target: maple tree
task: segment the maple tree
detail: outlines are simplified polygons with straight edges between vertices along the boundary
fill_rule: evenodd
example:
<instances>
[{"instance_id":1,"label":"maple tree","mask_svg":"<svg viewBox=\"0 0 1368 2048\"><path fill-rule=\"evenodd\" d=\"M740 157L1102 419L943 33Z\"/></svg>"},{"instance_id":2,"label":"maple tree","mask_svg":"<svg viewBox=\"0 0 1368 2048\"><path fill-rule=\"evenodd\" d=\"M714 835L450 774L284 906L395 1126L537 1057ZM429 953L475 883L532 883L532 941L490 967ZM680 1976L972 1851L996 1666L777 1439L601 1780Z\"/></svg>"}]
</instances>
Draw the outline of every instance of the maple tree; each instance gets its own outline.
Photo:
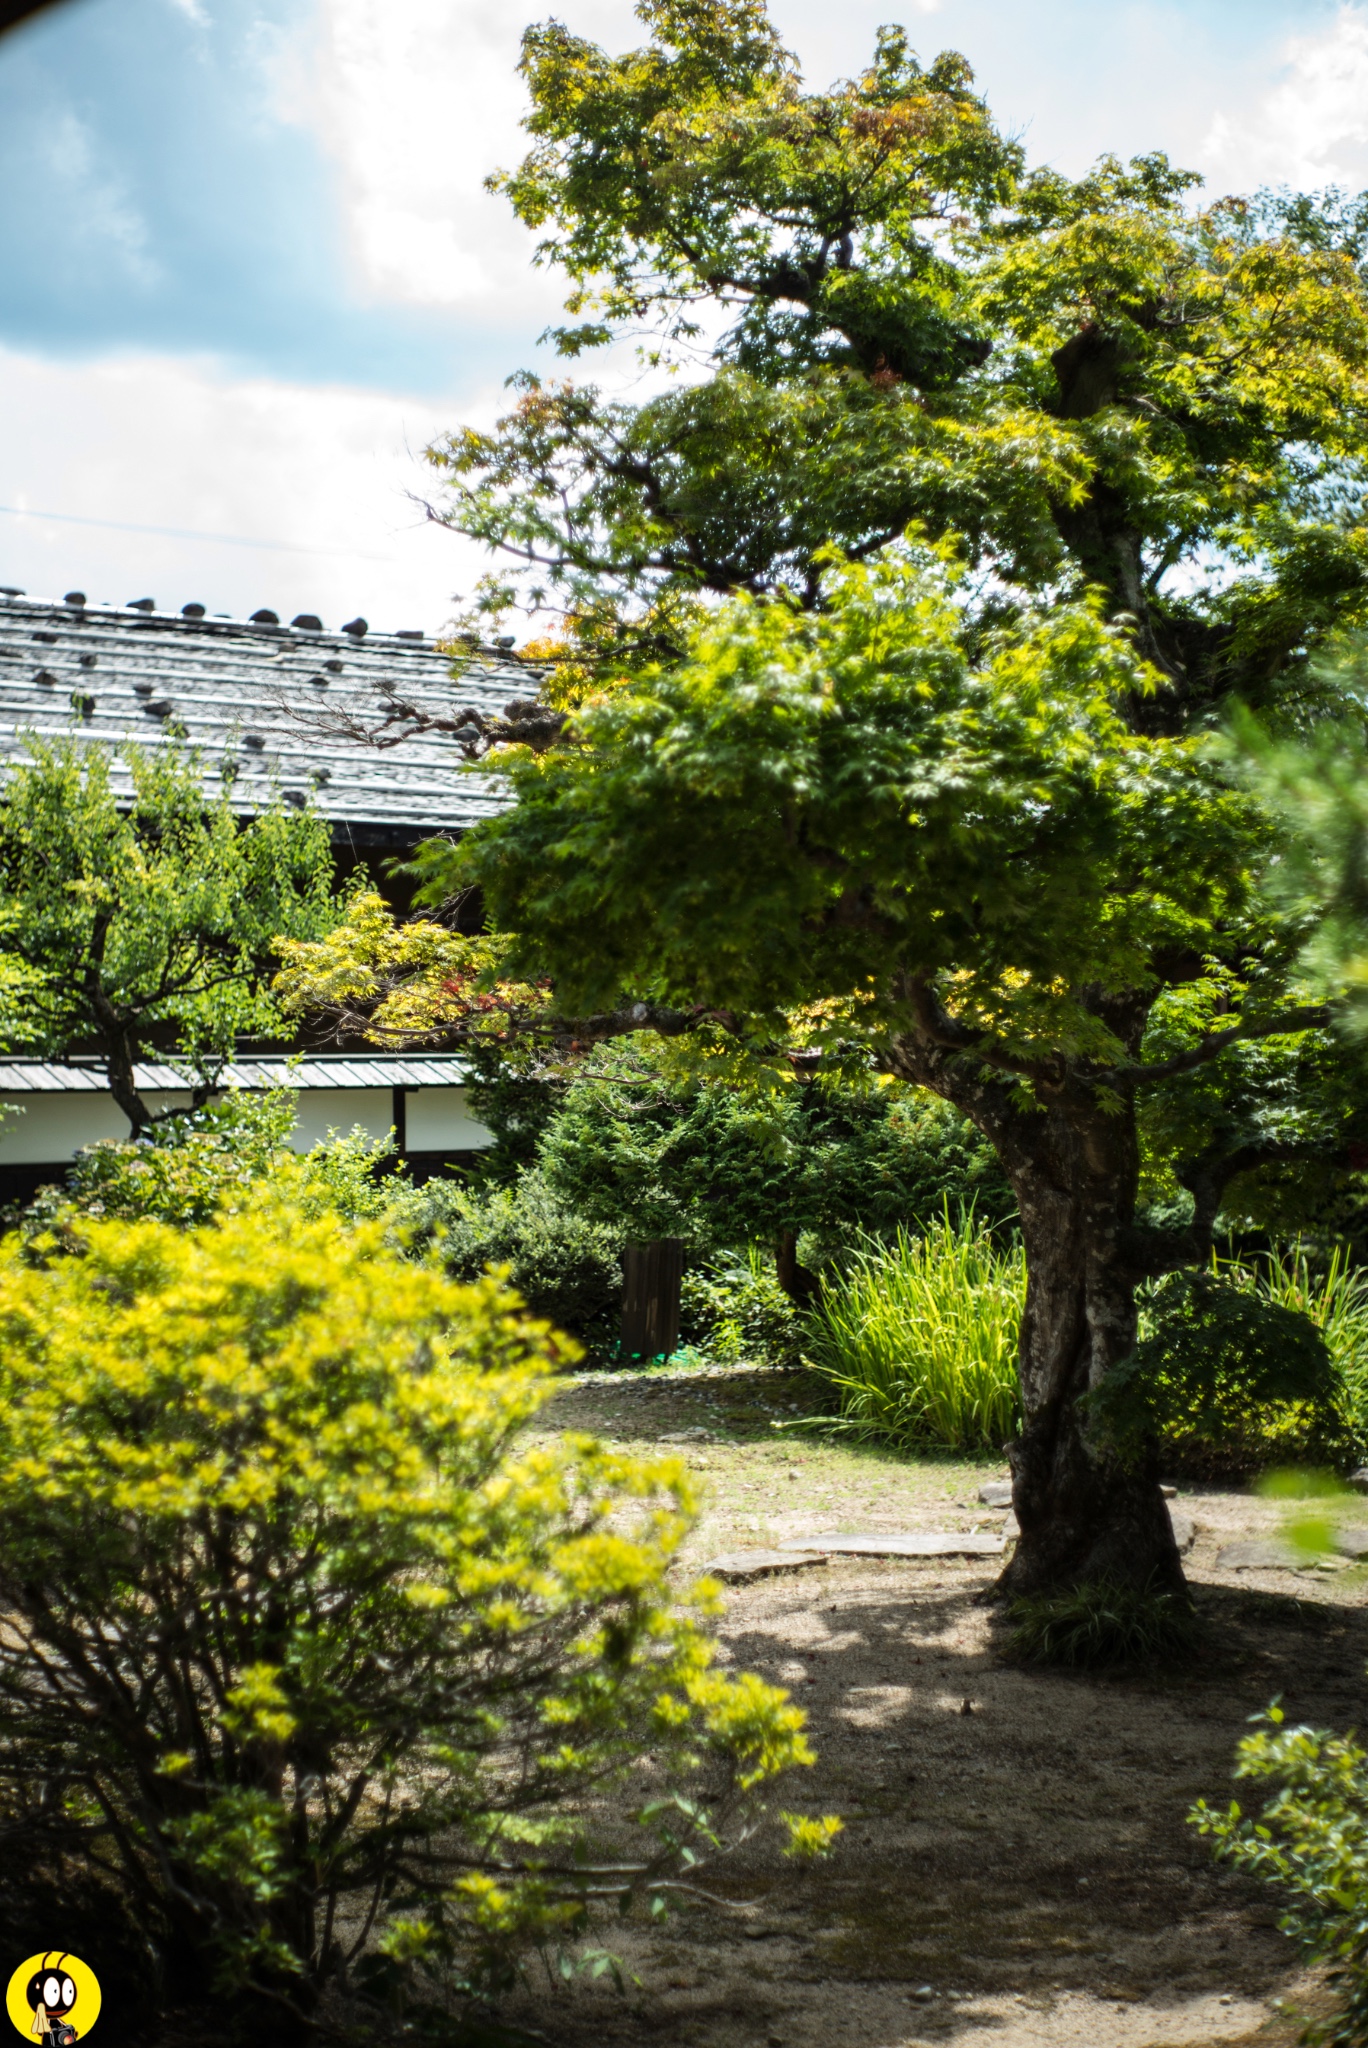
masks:
<instances>
[{"instance_id":1,"label":"maple tree","mask_svg":"<svg viewBox=\"0 0 1368 2048\"><path fill-rule=\"evenodd\" d=\"M499 426L455 433L434 450L447 522L503 556L475 607L557 612L545 734L486 755L516 799L500 817L422 857L431 895L479 884L501 942L499 975L551 984L543 1021L592 1036L652 1027L711 1047L817 1048L922 1085L952 1102L991 1140L1017 1195L1030 1275L1020 1354L1025 1426L1011 1453L1021 1534L1005 1584L1024 1593L1108 1578L1160 1589L1183 1584L1150 1446L1123 1459L1090 1428L1087 1397L1135 1347L1137 1287L1209 1255L1218 1218L1265 1207L1309 1159L1322 1179L1342 1171L1366 1132L1361 1051L1333 1028L1343 982L1312 956L1323 905L1313 888L1272 889L1292 840L1284 816L1214 743L1236 704L1277 742L1330 716L1363 735L1353 676L1319 658L1368 602L1368 306L1364 204L1288 195L1208 202L1163 156L1103 160L1081 180L1035 169L996 128L960 56L920 63L901 30L882 30L870 68L827 91L809 90L759 0L641 0L642 47L614 57L553 20L524 37L531 153L500 185L570 284L567 358L636 331L681 372L635 401L527 376Z\"/></svg>"}]
</instances>

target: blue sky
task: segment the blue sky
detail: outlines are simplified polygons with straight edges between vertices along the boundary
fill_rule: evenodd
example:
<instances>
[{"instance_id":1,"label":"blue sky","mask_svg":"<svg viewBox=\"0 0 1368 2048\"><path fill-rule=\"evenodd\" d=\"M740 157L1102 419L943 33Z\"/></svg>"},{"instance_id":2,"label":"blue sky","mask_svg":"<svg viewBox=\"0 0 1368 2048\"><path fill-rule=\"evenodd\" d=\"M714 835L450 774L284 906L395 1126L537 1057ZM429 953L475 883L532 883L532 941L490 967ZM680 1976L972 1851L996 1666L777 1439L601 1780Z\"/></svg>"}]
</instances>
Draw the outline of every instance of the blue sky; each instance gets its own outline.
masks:
<instances>
[{"instance_id":1,"label":"blue sky","mask_svg":"<svg viewBox=\"0 0 1368 2048\"><path fill-rule=\"evenodd\" d=\"M215 609L369 609L379 622L436 625L480 565L423 523L404 493L424 483L417 451L442 425L492 414L504 374L534 357L536 335L556 308L552 281L530 271L528 238L480 185L484 171L518 153L516 43L526 15L508 0L72 0L0 43L0 420L0 580L54 593L78 583L100 596L198 597ZM1272 180L1368 183L1368 0L1220 0L1104 5L1088 0L772 0L773 14L818 80L860 66L880 20L903 17L924 52L947 44L966 51L1003 123L1025 137L1032 155L1078 170L1101 149L1165 148L1226 190ZM560 0L555 10L576 27L618 46L635 34L629 0Z\"/></svg>"},{"instance_id":2,"label":"blue sky","mask_svg":"<svg viewBox=\"0 0 1368 2048\"><path fill-rule=\"evenodd\" d=\"M470 369L471 335L448 311L389 301L350 276L345 191L340 165L281 74L292 53L305 63L314 9L298 0L208 0L191 10L166 0L71 0L0 48L0 273L5 277L0 339L50 353L133 347L212 352L227 363L310 380L338 378L378 387L446 391Z\"/></svg>"}]
</instances>

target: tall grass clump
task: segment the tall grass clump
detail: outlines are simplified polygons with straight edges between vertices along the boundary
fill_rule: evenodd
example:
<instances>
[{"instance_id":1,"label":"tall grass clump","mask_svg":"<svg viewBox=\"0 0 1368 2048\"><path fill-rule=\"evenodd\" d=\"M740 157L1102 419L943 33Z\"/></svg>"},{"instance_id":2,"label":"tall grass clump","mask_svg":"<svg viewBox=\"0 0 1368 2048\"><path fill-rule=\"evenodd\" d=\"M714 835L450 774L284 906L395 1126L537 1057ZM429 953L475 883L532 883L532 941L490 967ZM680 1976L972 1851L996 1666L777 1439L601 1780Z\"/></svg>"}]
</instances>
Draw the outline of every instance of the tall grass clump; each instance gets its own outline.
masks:
<instances>
[{"instance_id":1,"label":"tall grass clump","mask_svg":"<svg viewBox=\"0 0 1368 2048\"><path fill-rule=\"evenodd\" d=\"M1116 1580L1095 1579L1058 1593L1019 1598L1010 1609L1012 1651L1022 1662L1086 1670L1180 1656L1190 1651L1196 1638L1196 1617L1187 1597L1155 1583L1140 1588Z\"/></svg>"},{"instance_id":2,"label":"tall grass clump","mask_svg":"<svg viewBox=\"0 0 1368 2048\"><path fill-rule=\"evenodd\" d=\"M1017 1343L1025 1292L1025 1261L1021 1245L1004 1246L977 1222L971 1210L953 1217L948 1210L915 1237L900 1232L892 1243L866 1240L844 1273L828 1282L808 1324L810 1361L839 1391L843 1422L856 1430L909 1446L938 1445L958 1450L1001 1446L1018 1425Z\"/></svg>"}]
</instances>

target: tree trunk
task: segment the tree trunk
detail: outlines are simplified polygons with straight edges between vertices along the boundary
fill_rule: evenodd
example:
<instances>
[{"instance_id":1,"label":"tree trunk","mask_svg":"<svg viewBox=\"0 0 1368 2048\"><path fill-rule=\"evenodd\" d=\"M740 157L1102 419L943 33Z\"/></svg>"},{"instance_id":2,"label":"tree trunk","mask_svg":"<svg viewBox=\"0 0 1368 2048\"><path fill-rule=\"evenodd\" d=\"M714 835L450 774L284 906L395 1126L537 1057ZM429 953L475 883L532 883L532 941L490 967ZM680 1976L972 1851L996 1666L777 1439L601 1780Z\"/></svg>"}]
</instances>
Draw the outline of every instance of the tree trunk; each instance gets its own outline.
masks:
<instances>
[{"instance_id":1,"label":"tree trunk","mask_svg":"<svg viewBox=\"0 0 1368 2048\"><path fill-rule=\"evenodd\" d=\"M795 1230L781 1231L775 1241L775 1269L779 1286L798 1308L807 1307L818 1291L818 1280L816 1275L799 1261L797 1252L798 1234Z\"/></svg>"},{"instance_id":2,"label":"tree trunk","mask_svg":"<svg viewBox=\"0 0 1368 2048\"><path fill-rule=\"evenodd\" d=\"M1078 1180L1018 1169L1012 1176L1020 1207L1027 1262L1027 1297L1019 1353L1023 1408L1022 1434L1008 1448L1020 1538L1000 1583L1012 1595L1054 1590L1102 1578L1178 1590L1185 1584L1153 1456L1124 1467L1092 1441L1082 1400L1133 1347L1135 1339L1134 1285L1124 1249L1133 1207L1135 1177L1114 1159L1105 1166L1118 1134L1107 1128L1056 1132L1078 1159ZM1098 1119L1106 1126L1128 1119Z\"/></svg>"},{"instance_id":3,"label":"tree trunk","mask_svg":"<svg viewBox=\"0 0 1368 2048\"><path fill-rule=\"evenodd\" d=\"M135 1040L126 1022L105 991L102 969L111 913L107 910L96 920L90 943L90 953L83 974L85 996L105 1060L106 1072L113 1098L130 1123L130 1138L137 1140L155 1121L137 1089L134 1064Z\"/></svg>"},{"instance_id":4,"label":"tree trunk","mask_svg":"<svg viewBox=\"0 0 1368 2048\"><path fill-rule=\"evenodd\" d=\"M154 1120L137 1087L131 1047L122 1033L115 1033L108 1037L106 1043L106 1070L111 1092L118 1107L129 1120L131 1138L136 1140L152 1127Z\"/></svg>"},{"instance_id":5,"label":"tree trunk","mask_svg":"<svg viewBox=\"0 0 1368 2048\"><path fill-rule=\"evenodd\" d=\"M681 1290L685 1244L681 1237L625 1245L623 1254L624 1284L620 1342L623 1355L650 1358L672 1355L678 1346L681 1315Z\"/></svg>"},{"instance_id":6,"label":"tree trunk","mask_svg":"<svg viewBox=\"0 0 1368 2048\"><path fill-rule=\"evenodd\" d=\"M889 1062L894 1070L942 1095L976 1123L998 1153L1017 1196L1026 1255L1027 1293L1018 1352L1024 1426L1008 1452L1020 1538L998 1586L1010 1595L1062 1590L1098 1577L1181 1591L1185 1583L1153 1457L1123 1467L1092 1438L1082 1400L1133 1348L1136 1336L1134 1211L1138 1180L1138 1141L1133 1102L1112 1092L1102 1104L1091 1086L1065 1083L1046 1108L1023 1108L1015 1086L970 1061L914 1039L901 1041Z\"/></svg>"}]
</instances>

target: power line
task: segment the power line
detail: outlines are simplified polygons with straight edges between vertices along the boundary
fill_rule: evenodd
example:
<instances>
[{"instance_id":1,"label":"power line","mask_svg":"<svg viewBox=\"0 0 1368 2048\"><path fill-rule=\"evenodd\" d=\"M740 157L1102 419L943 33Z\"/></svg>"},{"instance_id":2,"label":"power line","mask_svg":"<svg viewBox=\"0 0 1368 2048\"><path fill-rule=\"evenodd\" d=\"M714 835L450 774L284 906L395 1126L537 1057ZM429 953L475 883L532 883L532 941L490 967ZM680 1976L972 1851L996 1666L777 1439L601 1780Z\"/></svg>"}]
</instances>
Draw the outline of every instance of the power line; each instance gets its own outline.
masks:
<instances>
[{"instance_id":1,"label":"power line","mask_svg":"<svg viewBox=\"0 0 1368 2048\"><path fill-rule=\"evenodd\" d=\"M324 556L343 556L347 559L392 562L394 557L358 551L319 547L194 530L180 529L0 505L0 513L12 516L111 529L152 536L224 544L269 551L281 551Z\"/></svg>"}]
</instances>

